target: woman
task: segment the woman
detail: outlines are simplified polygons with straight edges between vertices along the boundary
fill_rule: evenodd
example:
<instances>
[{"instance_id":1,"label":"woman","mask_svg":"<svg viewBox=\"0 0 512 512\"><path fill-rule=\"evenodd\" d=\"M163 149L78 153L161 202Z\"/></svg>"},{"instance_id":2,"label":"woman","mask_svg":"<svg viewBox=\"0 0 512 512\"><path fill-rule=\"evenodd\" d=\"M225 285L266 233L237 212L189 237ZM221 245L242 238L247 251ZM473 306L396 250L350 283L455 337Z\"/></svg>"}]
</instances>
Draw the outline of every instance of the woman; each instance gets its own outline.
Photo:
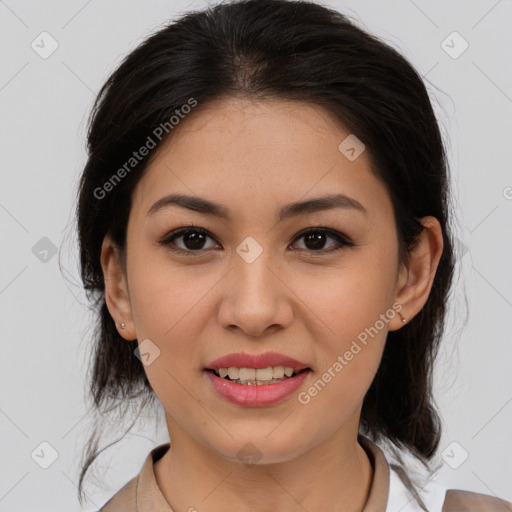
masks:
<instances>
[{"instance_id":1,"label":"woman","mask_svg":"<svg viewBox=\"0 0 512 512\"><path fill-rule=\"evenodd\" d=\"M135 397L161 402L171 442L152 449L139 473L100 509L104 511L287 510L375 512L393 509L393 496L407 488L414 498L412 510L512 510L506 500L450 489L436 505L424 503L404 464L390 467L377 442L393 445L399 462L401 449L409 451L426 466L438 448L441 431L431 392L432 367L441 337L454 266L447 165L443 142L427 93L419 75L402 56L337 13L313 3L278 0L248 0L189 14L155 33L129 55L102 88L93 111L88 138L89 158L81 180L77 210L83 282L98 310L98 326L90 391L100 411ZM92 436L79 484L97 453L96 436Z\"/></svg>"}]
</instances>

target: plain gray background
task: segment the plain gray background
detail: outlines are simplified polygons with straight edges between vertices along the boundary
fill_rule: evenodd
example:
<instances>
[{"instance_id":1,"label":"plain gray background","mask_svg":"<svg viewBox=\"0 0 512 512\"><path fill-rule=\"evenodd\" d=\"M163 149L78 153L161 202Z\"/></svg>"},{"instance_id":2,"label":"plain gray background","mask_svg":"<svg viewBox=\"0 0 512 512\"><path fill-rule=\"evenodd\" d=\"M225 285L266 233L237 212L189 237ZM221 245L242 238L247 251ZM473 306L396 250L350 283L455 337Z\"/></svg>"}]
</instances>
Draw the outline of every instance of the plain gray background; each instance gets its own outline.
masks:
<instances>
[{"instance_id":1,"label":"plain gray background","mask_svg":"<svg viewBox=\"0 0 512 512\"><path fill-rule=\"evenodd\" d=\"M125 55L168 19L189 9L206 7L206 1L28 1L0 0L0 127L1 161L0 216L1 228L0 303L2 347L0 382L0 511L81 511L76 496L80 455L92 418L87 413L84 385L92 320L78 279L73 214L77 178L85 161L85 123L96 92ZM450 318L436 374L436 396L445 425L438 460L444 464L437 478L443 485L485 493L512 500L512 376L512 269L512 143L511 0L439 1L413 0L323 2L356 19L360 25L399 49L431 84L427 84L448 143L458 220L458 278L450 305ZM150 449L168 439L165 428L152 429L150 419L147 426L139 425L125 439L102 454L86 487L89 501L84 510L96 510L139 470ZM119 438L120 425L112 424L108 440ZM40 52L49 51L54 39L59 47L45 59Z\"/></svg>"}]
</instances>

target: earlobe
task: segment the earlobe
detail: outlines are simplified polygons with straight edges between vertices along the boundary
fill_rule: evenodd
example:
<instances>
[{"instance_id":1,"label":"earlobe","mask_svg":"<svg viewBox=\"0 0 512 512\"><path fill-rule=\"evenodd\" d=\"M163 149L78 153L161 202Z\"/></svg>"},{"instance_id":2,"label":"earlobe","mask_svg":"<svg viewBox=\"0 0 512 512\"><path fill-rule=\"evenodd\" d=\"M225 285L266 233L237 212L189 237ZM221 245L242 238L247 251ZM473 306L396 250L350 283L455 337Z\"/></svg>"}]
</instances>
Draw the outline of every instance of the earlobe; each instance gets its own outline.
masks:
<instances>
[{"instance_id":1,"label":"earlobe","mask_svg":"<svg viewBox=\"0 0 512 512\"><path fill-rule=\"evenodd\" d=\"M390 330L396 330L412 320L415 315L421 310L428 299L443 250L443 238L442 229L438 220L430 215L419 219L424 228L420 234L418 242L409 255L409 263L407 268L402 268L397 285L396 301L401 304L399 316L394 324L390 326ZM406 318L406 323L402 322L403 318Z\"/></svg>"},{"instance_id":2,"label":"earlobe","mask_svg":"<svg viewBox=\"0 0 512 512\"><path fill-rule=\"evenodd\" d=\"M126 276L123 267L118 249L111 239L109 235L106 235L102 244L101 255L100 259L105 283L105 301L108 309L115 323L119 333L124 339L129 340L136 339L136 333L133 319L130 299Z\"/></svg>"}]
</instances>

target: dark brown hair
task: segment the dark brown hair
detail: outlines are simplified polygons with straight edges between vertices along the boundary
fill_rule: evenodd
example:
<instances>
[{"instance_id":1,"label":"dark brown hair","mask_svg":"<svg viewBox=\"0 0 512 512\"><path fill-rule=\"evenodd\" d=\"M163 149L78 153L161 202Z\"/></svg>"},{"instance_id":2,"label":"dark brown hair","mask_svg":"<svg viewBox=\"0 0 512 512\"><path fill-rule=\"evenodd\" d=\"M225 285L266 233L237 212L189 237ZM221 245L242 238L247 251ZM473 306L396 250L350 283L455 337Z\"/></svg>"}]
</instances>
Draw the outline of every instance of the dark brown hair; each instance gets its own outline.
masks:
<instances>
[{"instance_id":1,"label":"dark brown hair","mask_svg":"<svg viewBox=\"0 0 512 512\"><path fill-rule=\"evenodd\" d=\"M133 355L138 341L128 342L119 335L105 303L103 274L100 263L101 243L108 232L122 252L133 191L147 165L150 155L145 157L100 199L97 192L157 129L193 97L200 108L215 98L234 96L256 99L298 100L322 106L365 144L375 175L384 183L392 199L399 241L400 263L407 264L408 256L423 228L417 219L430 215L436 217L442 226L444 247L429 298L421 311L402 328L389 333L380 367L364 399L360 430L375 441L381 440L408 450L426 466L438 447L442 428L432 395L432 369L444 328L446 306L454 269L454 256L449 209L449 182L446 153L440 130L424 83L411 64L391 46L366 32L344 15L316 3L281 0L250 0L225 3L187 14L158 30L129 54L101 88L90 117L88 135L88 159L78 188L77 217L82 281L97 318L89 387L96 409L105 413L134 398L150 404L155 398L140 360ZM98 454L98 429L89 440L79 482L79 498L81 502L83 477Z\"/></svg>"}]
</instances>

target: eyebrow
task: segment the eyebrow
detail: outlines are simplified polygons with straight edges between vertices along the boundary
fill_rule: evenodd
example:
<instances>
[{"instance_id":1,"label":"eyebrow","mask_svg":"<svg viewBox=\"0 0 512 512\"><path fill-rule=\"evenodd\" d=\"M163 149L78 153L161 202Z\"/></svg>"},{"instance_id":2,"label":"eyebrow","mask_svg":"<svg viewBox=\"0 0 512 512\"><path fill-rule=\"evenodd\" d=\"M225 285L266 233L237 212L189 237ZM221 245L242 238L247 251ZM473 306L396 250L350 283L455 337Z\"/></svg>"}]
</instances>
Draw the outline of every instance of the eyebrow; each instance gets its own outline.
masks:
<instances>
[{"instance_id":1,"label":"eyebrow","mask_svg":"<svg viewBox=\"0 0 512 512\"><path fill-rule=\"evenodd\" d=\"M297 216L336 208L353 209L361 212L367 215L367 211L361 203L354 199L344 194L333 194L304 201L291 203L282 207L279 213L279 217L280 221ZM224 206L209 200L200 197L177 194L172 194L163 197L154 203L148 211L146 215L152 215L163 208L171 206L176 206L204 214L232 221L232 217L229 209Z\"/></svg>"}]
</instances>

